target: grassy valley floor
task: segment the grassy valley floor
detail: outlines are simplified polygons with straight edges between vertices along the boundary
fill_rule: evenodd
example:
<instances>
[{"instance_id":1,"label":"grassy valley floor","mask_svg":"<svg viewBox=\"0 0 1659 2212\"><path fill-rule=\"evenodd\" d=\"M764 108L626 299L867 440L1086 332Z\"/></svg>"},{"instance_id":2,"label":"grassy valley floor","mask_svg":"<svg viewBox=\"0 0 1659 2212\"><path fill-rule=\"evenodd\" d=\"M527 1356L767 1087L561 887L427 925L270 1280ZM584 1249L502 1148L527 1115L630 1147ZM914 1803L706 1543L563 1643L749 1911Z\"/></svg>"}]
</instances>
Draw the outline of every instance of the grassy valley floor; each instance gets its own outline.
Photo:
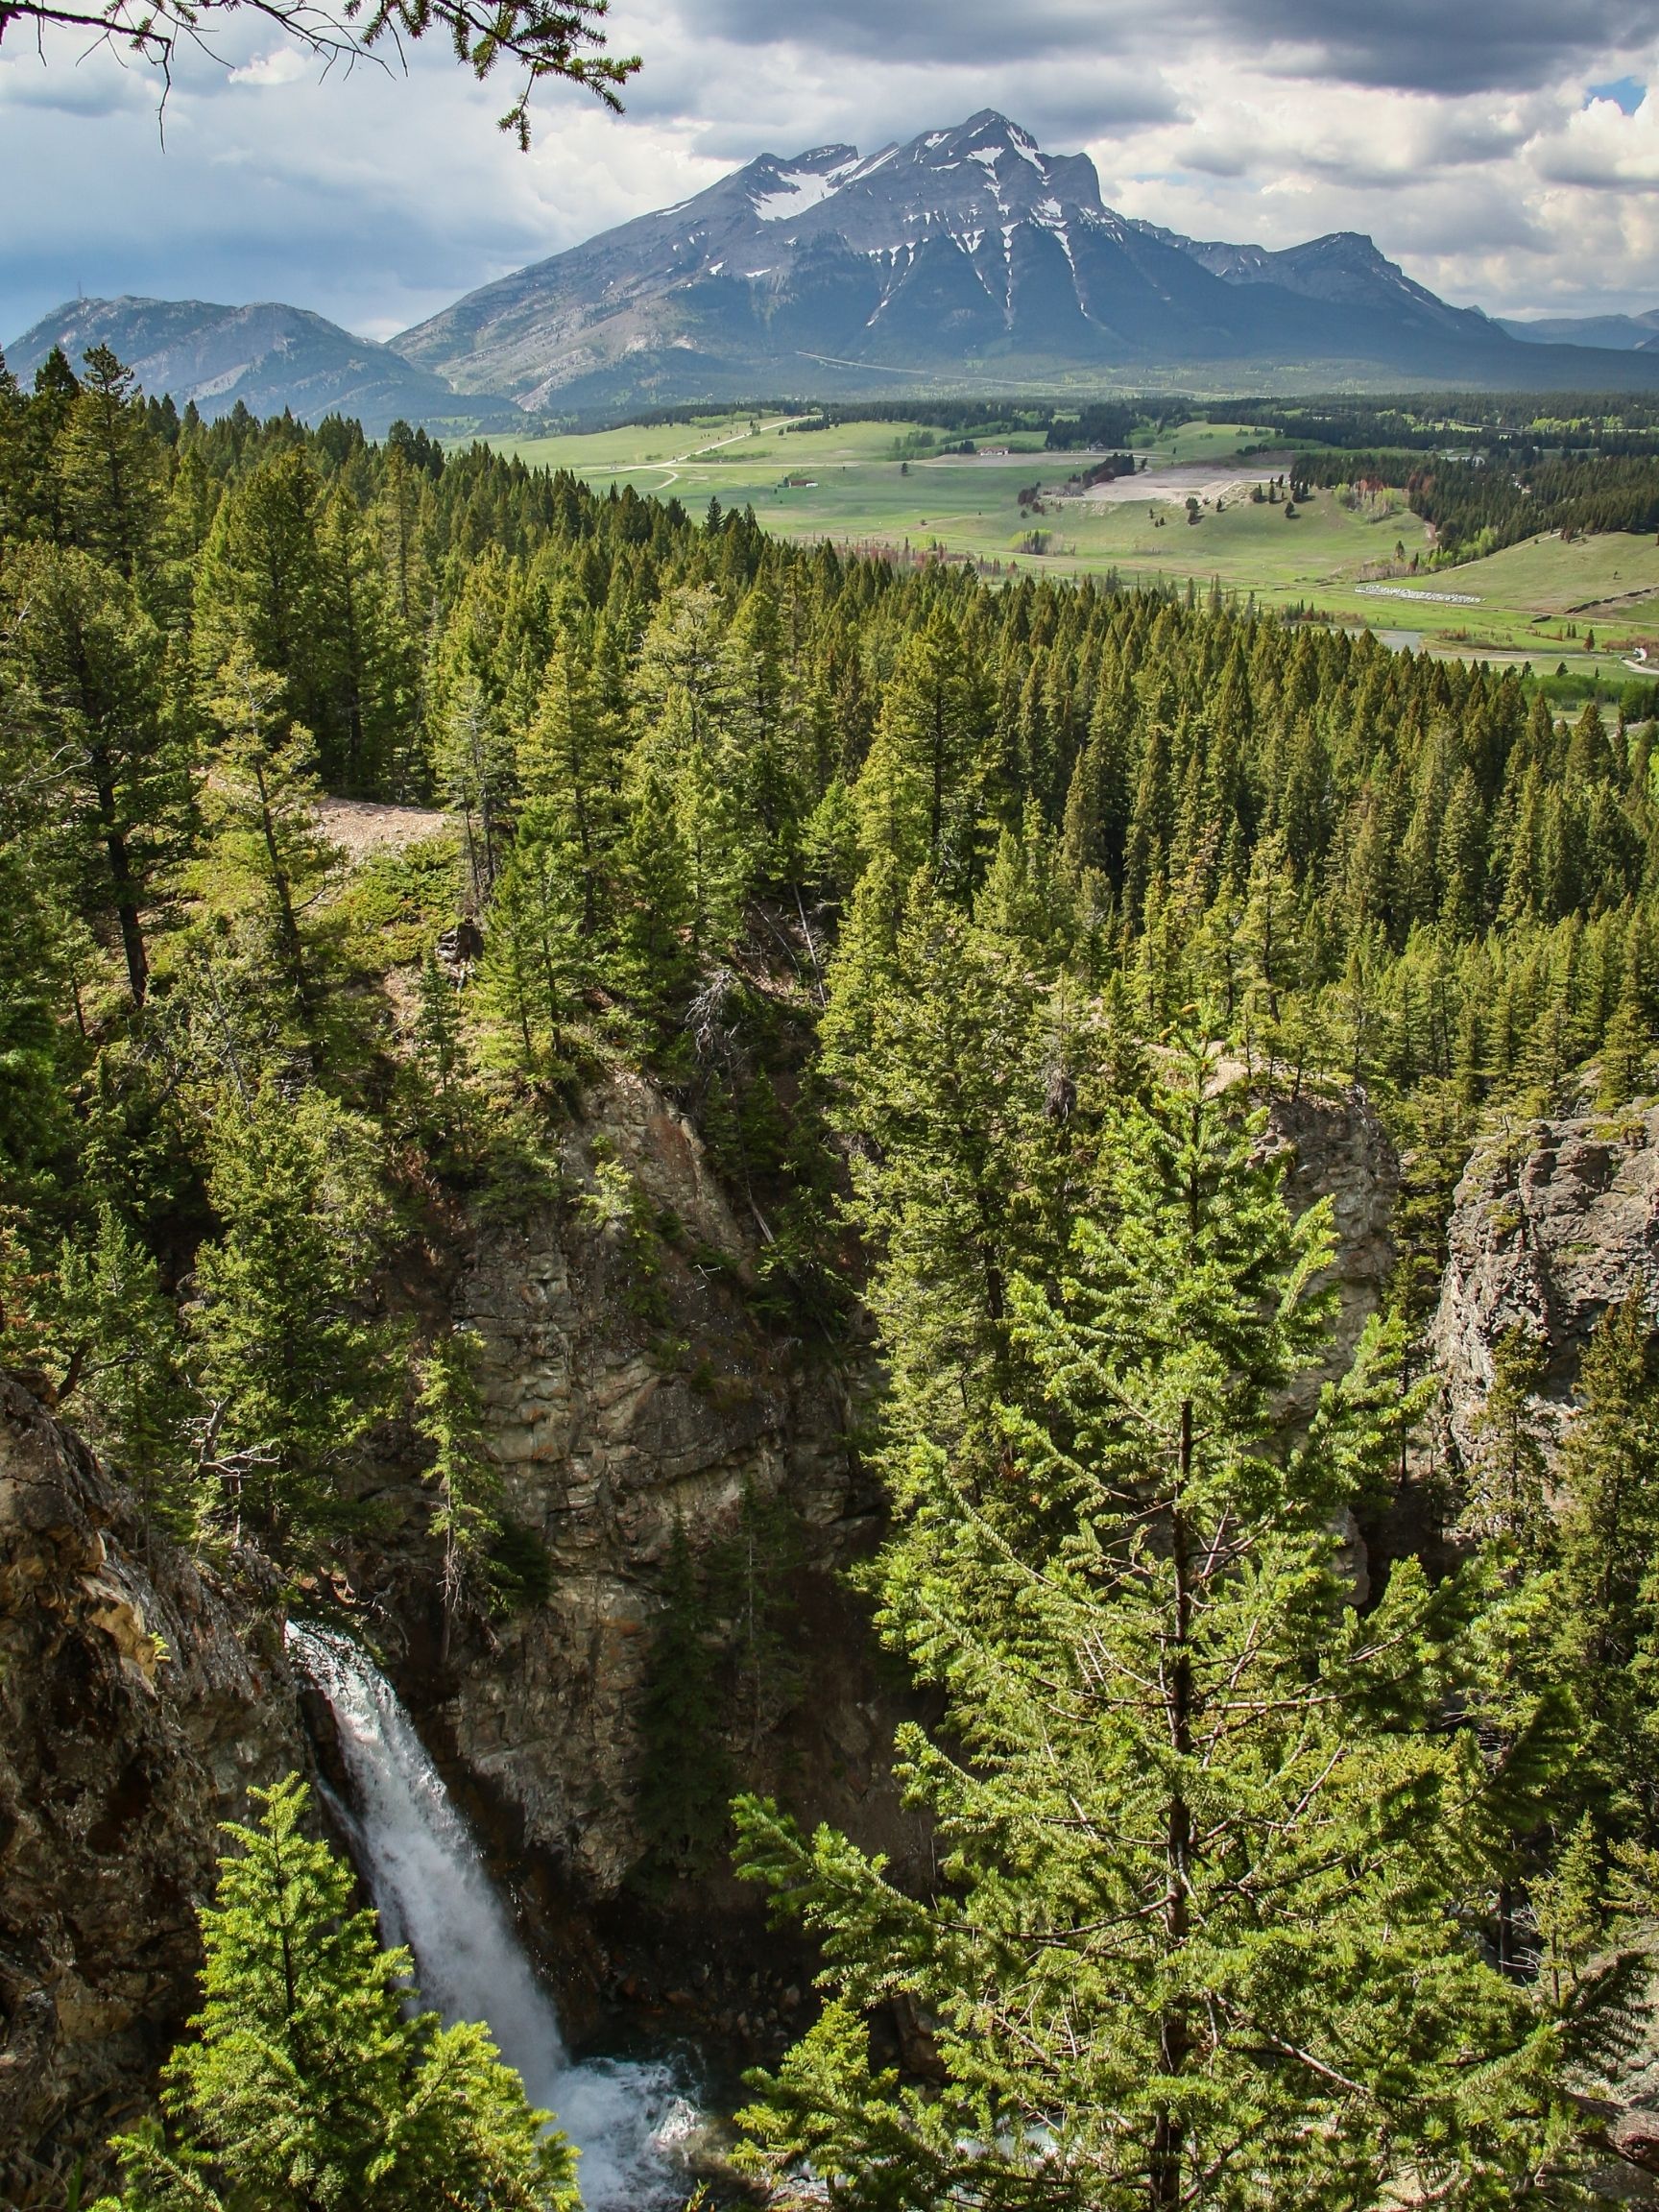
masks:
<instances>
[{"instance_id":1,"label":"grassy valley floor","mask_svg":"<svg viewBox=\"0 0 1659 2212\"><path fill-rule=\"evenodd\" d=\"M1142 471L1083 493L1067 481L1097 457L1046 451L1039 435L986 440L974 455L917 452L902 424L856 421L819 431L789 431L777 416L713 415L693 423L637 425L596 434L493 442L529 463L565 469L595 488L631 481L641 493L676 496L695 514L712 497L724 506L749 504L767 530L790 538L957 557L1011 571L1118 574L1126 582L1191 583L1376 630L1392 643L1467 658L1528 661L1540 675L1564 666L1579 683L1623 684L1659 664L1659 544L1622 532L1568 541L1550 534L1459 567L1429 568L1432 535L1396 492L1365 497L1322 489L1295 507L1252 499L1252 488L1286 472L1289 451L1247 424L1191 422L1136 449Z\"/></svg>"}]
</instances>

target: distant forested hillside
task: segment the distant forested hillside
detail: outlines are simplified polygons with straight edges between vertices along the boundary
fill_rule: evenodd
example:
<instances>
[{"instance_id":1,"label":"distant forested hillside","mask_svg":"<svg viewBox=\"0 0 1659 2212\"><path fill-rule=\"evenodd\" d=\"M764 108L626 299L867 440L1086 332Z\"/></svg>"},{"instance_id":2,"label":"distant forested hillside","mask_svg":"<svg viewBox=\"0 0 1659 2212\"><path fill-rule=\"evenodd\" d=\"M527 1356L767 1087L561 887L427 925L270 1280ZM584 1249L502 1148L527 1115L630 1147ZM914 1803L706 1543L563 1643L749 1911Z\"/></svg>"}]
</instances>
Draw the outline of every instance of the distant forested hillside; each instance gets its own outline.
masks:
<instances>
[{"instance_id":1,"label":"distant forested hillside","mask_svg":"<svg viewBox=\"0 0 1659 2212\"><path fill-rule=\"evenodd\" d=\"M1659 526L1659 458L1567 452L1546 457L1512 458L1501 451L1491 458L1341 452L1298 455L1289 473L1294 496L1302 497L1310 487L1353 483L1402 486L1413 511L1434 526L1438 547L1445 557L1461 562L1479 558L1542 532L1556 531L1572 536L1608 532L1652 534Z\"/></svg>"},{"instance_id":2,"label":"distant forested hillside","mask_svg":"<svg viewBox=\"0 0 1659 2212\"><path fill-rule=\"evenodd\" d=\"M1276 430L1289 441L1318 441L1318 448L1298 452L1290 473L1298 493L1312 486L1364 483L1404 488L1414 511L1434 527L1440 555L1455 562L1479 558L1539 533L1652 532L1659 527L1659 434L1651 403L1635 396L1616 399L1559 393L1545 398L1465 395L1288 405L1280 400L1239 401L1237 419Z\"/></svg>"}]
</instances>

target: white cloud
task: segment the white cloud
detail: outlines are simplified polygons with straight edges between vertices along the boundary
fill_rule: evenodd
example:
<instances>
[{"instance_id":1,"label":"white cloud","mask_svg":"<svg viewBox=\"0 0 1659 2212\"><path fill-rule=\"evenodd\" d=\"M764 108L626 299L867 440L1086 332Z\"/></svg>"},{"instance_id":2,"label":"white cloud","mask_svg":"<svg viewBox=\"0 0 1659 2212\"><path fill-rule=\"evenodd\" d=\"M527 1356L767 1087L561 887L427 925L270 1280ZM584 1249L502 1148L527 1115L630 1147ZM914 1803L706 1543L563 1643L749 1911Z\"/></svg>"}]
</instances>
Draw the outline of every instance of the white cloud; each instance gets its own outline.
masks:
<instances>
[{"instance_id":1,"label":"white cloud","mask_svg":"<svg viewBox=\"0 0 1659 2212\"><path fill-rule=\"evenodd\" d=\"M108 48L93 50L73 70L61 67L55 52L52 60L20 42L0 58L0 109L14 113L28 109L60 116L98 119L121 113L156 115L156 87L152 70L127 61Z\"/></svg>"},{"instance_id":2,"label":"white cloud","mask_svg":"<svg viewBox=\"0 0 1659 2212\"><path fill-rule=\"evenodd\" d=\"M1628 114L1611 98L1594 98L1538 144L1536 164L1539 176L1549 183L1607 191L1651 190L1659 181L1659 101L1649 95Z\"/></svg>"},{"instance_id":3,"label":"white cloud","mask_svg":"<svg viewBox=\"0 0 1659 2212\"><path fill-rule=\"evenodd\" d=\"M308 75L307 62L294 47L279 47L229 71L228 81L231 84L258 86L276 85L298 83Z\"/></svg>"},{"instance_id":4,"label":"white cloud","mask_svg":"<svg viewBox=\"0 0 1659 2212\"><path fill-rule=\"evenodd\" d=\"M1196 234L1283 246L1332 228L1366 229L1415 276L1450 297L1503 312L1659 304L1659 102L1587 98L1589 85L1659 82L1659 45L1634 0L1198 0L1183 25L1135 0L801 0L787 11L755 0L616 0L611 48L647 57L620 122L580 93L555 87L538 97L536 146L522 157L493 126L516 89L505 81L476 84L440 49L412 49L408 75L372 65L327 75L253 25L219 65L186 57L167 106L163 147L149 73L53 42L45 69L11 35L0 69L0 204L26 216L0 230L0 335L13 334L75 291L294 301L372 335L389 336L477 284L700 189L739 159L840 140L874 146L995 105L1025 123L1054 151L1089 150L1110 204Z\"/></svg>"}]
</instances>

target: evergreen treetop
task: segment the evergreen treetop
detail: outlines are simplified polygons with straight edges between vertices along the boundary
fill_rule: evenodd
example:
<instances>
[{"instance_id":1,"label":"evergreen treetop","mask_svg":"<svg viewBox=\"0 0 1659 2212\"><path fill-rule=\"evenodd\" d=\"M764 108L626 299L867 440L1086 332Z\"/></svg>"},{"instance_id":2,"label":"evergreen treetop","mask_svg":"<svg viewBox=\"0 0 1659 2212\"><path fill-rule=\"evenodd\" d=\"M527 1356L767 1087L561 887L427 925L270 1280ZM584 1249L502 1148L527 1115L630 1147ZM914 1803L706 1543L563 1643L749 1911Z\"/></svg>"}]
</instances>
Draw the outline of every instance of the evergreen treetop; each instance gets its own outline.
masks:
<instances>
[{"instance_id":1,"label":"evergreen treetop","mask_svg":"<svg viewBox=\"0 0 1659 2212\"><path fill-rule=\"evenodd\" d=\"M153 2121L116 2139L127 2185L96 2212L356 2212L370 2204L396 2212L469 2207L469 2212L577 2212L571 2149L526 2102L519 2079L500 2061L485 2029L468 2022L445 2028L434 2013L411 2010L408 1952L381 1950L373 1912L352 1910L349 1866L303 1831L309 1792L297 1775L252 1795L261 1812L254 1824L227 1829L237 1850L222 1859L215 1905L202 1911L204 2005L163 2072L164 2125Z\"/></svg>"}]
</instances>

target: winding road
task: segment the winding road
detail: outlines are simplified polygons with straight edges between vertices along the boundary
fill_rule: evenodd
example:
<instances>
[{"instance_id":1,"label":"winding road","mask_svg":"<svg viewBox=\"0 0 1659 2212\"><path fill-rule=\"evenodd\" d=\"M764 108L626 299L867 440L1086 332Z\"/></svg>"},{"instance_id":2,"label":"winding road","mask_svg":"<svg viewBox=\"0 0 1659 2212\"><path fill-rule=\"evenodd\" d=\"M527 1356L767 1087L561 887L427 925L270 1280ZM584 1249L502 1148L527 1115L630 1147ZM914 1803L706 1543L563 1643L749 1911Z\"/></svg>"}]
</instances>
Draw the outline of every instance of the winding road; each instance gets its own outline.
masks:
<instances>
[{"instance_id":1,"label":"winding road","mask_svg":"<svg viewBox=\"0 0 1659 2212\"><path fill-rule=\"evenodd\" d=\"M711 441L662 461L601 466L583 473L618 475L625 473L659 472L662 477L659 492L678 481L680 469L706 454L781 428L796 418L785 417L759 423L753 428L745 427L728 436Z\"/></svg>"}]
</instances>

